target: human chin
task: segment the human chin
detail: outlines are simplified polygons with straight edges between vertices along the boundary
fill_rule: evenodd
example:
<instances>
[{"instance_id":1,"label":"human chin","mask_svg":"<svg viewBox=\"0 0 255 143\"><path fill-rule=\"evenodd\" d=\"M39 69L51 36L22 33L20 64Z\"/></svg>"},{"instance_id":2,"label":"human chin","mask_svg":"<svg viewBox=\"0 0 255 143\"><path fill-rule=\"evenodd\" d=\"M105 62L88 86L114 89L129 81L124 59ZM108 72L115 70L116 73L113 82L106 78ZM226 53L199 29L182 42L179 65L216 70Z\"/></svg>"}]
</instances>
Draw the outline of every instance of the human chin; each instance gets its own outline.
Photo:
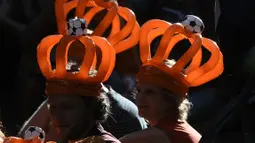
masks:
<instances>
[{"instance_id":1,"label":"human chin","mask_svg":"<svg viewBox=\"0 0 255 143\"><path fill-rule=\"evenodd\" d=\"M148 109L149 111L148 107L139 107L138 105L139 116L146 118L148 115L149 113Z\"/></svg>"},{"instance_id":2,"label":"human chin","mask_svg":"<svg viewBox=\"0 0 255 143\"><path fill-rule=\"evenodd\" d=\"M68 129L70 129L70 132L69 130L67 137L68 135L68 140L77 140L81 138L87 131L87 126L86 126L83 124L77 124L75 125ZM77 123L76 121L75 123Z\"/></svg>"},{"instance_id":3,"label":"human chin","mask_svg":"<svg viewBox=\"0 0 255 143\"><path fill-rule=\"evenodd\" d=\"M78 132L74 129L67 127L59 127L60 133L60 134L62 138L63 139L67 141L68 140L77 140L79 137L79 133L81 132Z\"/></svg>"},{"instance_id":4,"label":"human chin","mask_svg":"<svg viewBox=\"0 0 255 143\"><path fill-rule=\"evenodd\" d=\"M69 140L69 136L71 132L71 129L69 127L63 126L56 126L58 132L61 137L61 139L65 140Z\"/></svg>"}]
</instances>

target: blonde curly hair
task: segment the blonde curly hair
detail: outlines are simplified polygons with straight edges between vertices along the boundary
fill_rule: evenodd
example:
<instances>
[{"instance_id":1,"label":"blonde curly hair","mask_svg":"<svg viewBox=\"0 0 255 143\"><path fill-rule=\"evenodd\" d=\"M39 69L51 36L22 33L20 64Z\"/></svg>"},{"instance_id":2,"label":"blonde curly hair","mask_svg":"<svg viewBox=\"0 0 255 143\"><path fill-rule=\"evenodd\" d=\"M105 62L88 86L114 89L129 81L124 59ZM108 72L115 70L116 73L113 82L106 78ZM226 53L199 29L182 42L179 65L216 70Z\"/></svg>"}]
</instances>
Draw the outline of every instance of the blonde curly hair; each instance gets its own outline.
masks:
<instances>
[{"instance_id":1,"label":"blonde curly hair","mask_svg":"<svg viewBox=\"0 0 255 143\"><path fill-rule=\"evenodd\" d=\"M177 116L178 120L185 121L187 120L189 113L190 110L192 106L192 104L188 99L187 97L181 98L179 96L175 96L170 93L172 92L165 89L166 93L167 96L165 97L169 98L170 96L170 100L174 101L174 104L176 108ZM168 59L163 62L167 65L167 66L171 68L176 62L176 61L172 59L170 60Z\"/></svg>"},{"instance_id":2,"label":"blonde curly hair","mask_svg":"<svg viewBox=\"0 0 255 143\"><path fill-rule=\"evenodd\" d=\"M1 129L3 128L2 123L1 121L0 123L0 129L1 127L0 132L0 142L2 143L3 142L5 138L5 134L3 133Z\"/></svg>"}]
</instances>

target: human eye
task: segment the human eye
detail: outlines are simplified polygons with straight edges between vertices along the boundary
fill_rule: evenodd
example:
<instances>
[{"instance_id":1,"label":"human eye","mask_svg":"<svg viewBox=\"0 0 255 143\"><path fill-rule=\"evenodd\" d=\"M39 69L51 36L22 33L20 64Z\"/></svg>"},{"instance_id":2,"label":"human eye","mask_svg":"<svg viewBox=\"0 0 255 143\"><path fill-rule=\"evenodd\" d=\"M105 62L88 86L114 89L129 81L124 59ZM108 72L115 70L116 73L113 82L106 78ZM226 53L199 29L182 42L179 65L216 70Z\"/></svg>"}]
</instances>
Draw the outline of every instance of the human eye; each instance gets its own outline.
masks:
<instances>
[{"instance_id":1,"label":"human eye","mask_svg":"<svg viewBox=\"0 0 255 143\"><path fill-rule=\"evenodd\" d=\"M139 93L141 92L140 88L136 88L136 92Z\"/></svg>"},{"instance_id":2,"label":"human eye","mask_svg":"<svg viewBox=\"0 0 255 143\"><path fill-rule=\"evenodd\" d=\"M156 92L154 90L148 89L145 91L146 96L147 95L154 95Z\"/></svg>"},{"instance_id":3,"label":"human eye","mask_svg":"<svg viewBox=\"0 0 255 143\"><path fill-rule=\"evenodd\" d=\"M74 105L66 103L63 103L59 105L60 109L63 110L71 110L75 108Z\"/></svg>"}]
</instances>

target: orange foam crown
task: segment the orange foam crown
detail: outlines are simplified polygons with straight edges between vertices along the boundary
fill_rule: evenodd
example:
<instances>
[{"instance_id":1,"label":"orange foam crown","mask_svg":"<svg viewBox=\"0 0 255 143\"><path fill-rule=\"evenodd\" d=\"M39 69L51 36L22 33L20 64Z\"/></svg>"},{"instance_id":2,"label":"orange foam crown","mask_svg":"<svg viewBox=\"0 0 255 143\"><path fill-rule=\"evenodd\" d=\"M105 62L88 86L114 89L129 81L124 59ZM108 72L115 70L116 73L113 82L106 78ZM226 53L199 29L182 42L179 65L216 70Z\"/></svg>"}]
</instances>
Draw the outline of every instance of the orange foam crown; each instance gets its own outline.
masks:
<instances>
[{"instance_id":1,"label":"orange foam crown","mask_svg":"<svg viewBox=\"0 0 255 143\"><path fill-rule=\"evenodd\" d=\"M22 138L11 136L10 137L6 137L3 142L4 143L42 143L42 142L38 137L34 137L36 138L30 140L26 140ZM48 141L47 143L49 143Z\"/></svg>"},{"instance_id":2,"label":"orange foam crown","mask_svg":"<svg viewBox=\"0 0 255 143\"><path fill-rule=\"evenodd\" d=\"M223 56L219 48L215 42L209 39L203 37L198 33L191 33L185 30L184 26L180 23L172 24L162 20L154 19L156 20L151 20L146 23L141 27L140 36L140 57L143 64L139 71L137 75L138 83L148 83L155 84L159 86L167 89L179 95L184 96L188 93L189 87L193 87L201 85L219 76L223 71ZM168 59L168 57L173 48L177 43L184 39L188 39L192 45L190 47L182 57L171 67L168 66L163 62ZM154 57L151 57L150 47L151 43L154 39L161 35L163 35ZM209 51L211 52L211 57L205 64L201 65L202 57L202 45ZM185 67L188 65L187 69Z\"/></svg>"},{"instance_id":3,"label":"orange foam crown","mask_svg":"<svg viewBox=\"0 0 255 143\"><path fill-rule=\"evenodd\" d=\"M111 23L112 25L111 31L107 39L114 47L117 54L135 46L139 41L139 33L140 27L137 21L136 22L136 17L134 13L129 9L125 7L118 6L118 4L115 0L107 2L103 0L74 0L67 2L67 0L56 0L56 8L55 6L59 33L63 35L67 34L67 30L66 19L67 15L72 9L76 8L76 12L75 15L79 18L84 18L89 25L94 16L102 10L107 9L108 11L103 19L98 25L93 32L92 35L100 36L110 27ZM121 30L120 17L121 17L127 22ZM91 8L88 12L84 12L86 8Z\"/></svg>"},{"instance_id":4,"label":"orange foam crown","mask_svg":"<svg viewBox=\"0 0 255 143\"><path fill-rule=\"evenodd\" d=\"M42 73L46 78L48 83L46 89L48 94L54 94L59 93L66 94L70 93L75 94L82 95L87 92L92 91L93 93L96 89L92 88L96 85L100 85L100 83L106 81L109 77L114 67L115 61L115 50L107 40L103 38L96 36L89 37L87 36L82 36L78 37L74 36L52 35L43 39L39 45L38 44L37 53L38 62ZM68 52L71 44L77 40L81 42L84 46L85 50L85 54L79 72L73 73L75 72L69 72L66 70L68 59ZM97 71L96 76L92 77L89 76L89 71L96 67L96 45L101 52L101 62ZM53 71L50 60L50 54L55 44L58 44L56 51L56 69ZM77 48L76 46L72 48Z\"/></svg>"},{"instance_id":5,"label":"orange foam crown","mask_svg":"<svg viewBox=\"0 0 255 143\"><path fill-rule=\"evenodd\" d=\"M66 28L66 24L63 20L62 23L57 23L60 31L60 35L51 35L44 38L39 44L37 48L37 57L38 63L42 73L47 79L47 83L46 90L47 94L58 94L93 95L97 95L100 88L100 83L106 81L112 73L115 63L115 59L116 55L115 51L112 45L104 38L97 36L77 36L67 35ZM66 69L68 61L68 54L70 48L74 49L72 54L76 56L79 55L78 58L83 60L81 64L80 68L78 72L70 72ZM98 60L99 59L96 55L96 49L100 50L101 55L100 60L101 58L100 64L98 67L96 75L92 77L89 76L89 72L95 68ZM56 52L56 69L53 70L50 59L51 51L55 45L57 45ZM81 50L78 44L71 44L77 41L81 43L82 47L86 50L81 51ZM56 8L60 2L65 2L65 0L56 0ZM81 57L81 53L85 51L85 54Z\"/></svg>"}]
</instances>

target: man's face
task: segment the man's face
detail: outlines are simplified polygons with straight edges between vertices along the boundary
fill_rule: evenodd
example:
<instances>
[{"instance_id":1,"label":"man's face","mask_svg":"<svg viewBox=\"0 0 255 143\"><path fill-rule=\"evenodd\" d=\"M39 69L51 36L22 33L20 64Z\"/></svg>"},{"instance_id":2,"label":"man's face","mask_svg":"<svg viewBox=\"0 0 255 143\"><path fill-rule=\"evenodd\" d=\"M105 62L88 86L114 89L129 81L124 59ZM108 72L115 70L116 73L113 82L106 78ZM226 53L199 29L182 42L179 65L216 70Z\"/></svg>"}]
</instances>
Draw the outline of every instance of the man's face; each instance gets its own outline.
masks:
<instances>
[{"instance_id":1,"label":"man's face","mask_svg":"<svg viewBox=\"0 0 255 143\"><path fill-rule=\"evenodd\" d=\"M88 109L84 103L84 101L81 97L77 96L69 95L53 95L49 96L48 104L51 116L52 119L54 123L62 138L62 139L67 140L74 140L78 139L81 135L87 132L86 130L87 128L88 130L93 122L91 109Z\"/></svg>"}]
</instances>

